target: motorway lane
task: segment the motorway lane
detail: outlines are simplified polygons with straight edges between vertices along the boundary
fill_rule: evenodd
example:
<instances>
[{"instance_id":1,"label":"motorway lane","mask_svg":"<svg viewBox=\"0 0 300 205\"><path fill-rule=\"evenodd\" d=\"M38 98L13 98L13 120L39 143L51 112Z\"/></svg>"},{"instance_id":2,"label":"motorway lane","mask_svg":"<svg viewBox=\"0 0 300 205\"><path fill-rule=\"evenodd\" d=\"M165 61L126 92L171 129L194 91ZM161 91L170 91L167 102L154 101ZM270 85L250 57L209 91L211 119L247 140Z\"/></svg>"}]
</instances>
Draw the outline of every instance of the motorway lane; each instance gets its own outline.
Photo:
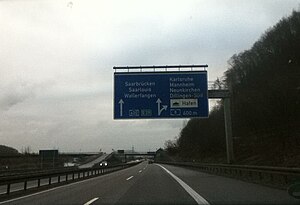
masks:
<instances>
[{"instance_id":1,"label":"motorway lane","mask_svg":"<svg viewBox=\"0 0 300 205\"><path fill-rule=\"evenodd\" d=\"M145 162L127 169L90 179L60 187L42 193L12 201L4 204L83 204L90 202L93 204L196 204L196 202L181 186L173 177L160 167L154 164L149 165ZM206 174L195 170L167 165L162 165L182 180L211 204L299 204L299 200L293 199L284 191L274 189L223 177Z\"/></svg>"},{"instance_id":2,"label":"motorway lane","mask_svg":"<svg viewBox=\"0 0 300 205\"><path fill-rule=\"evenodd\" d=\"M27 197L18 199L4 204L70 204L83 204L97 197L105 197L107 198L102 198L102 202L113 204L134 184L132 180L125 180L129 177L133 175L137 175L139 170L144 168L148 164L142 163L135 166L119 171L97 177L82 181L55 188L45 192L40 193Z\"/></svg>"},{"instance_id":3,"label":"motorway lane","mask_svg":"<svg viewBox=\"0 0 300 205\"><path fill-rule=\"evenodd\" d=\"M287 191L281 190L242 181L230 178L219 176L209 174L201 172L195 169L190 169L168 165L162 165L166 168L189 185L198 193L207 200L211 204L278 204L282 205L291 204L300 204L300 200L298 200L288 195Z\"/></svg>"},{"instance_id":4,"label":"motorway lane","mask_svg":"<svg viewBox=\"0 0 300 205\"><path fill-rule=\"evenodd\" d=\"M150 204L148 203L159 204L197 204L172 177L159 167L155 165L148 165L146 161L136 166L106 175L98 177L78 183L76 183L61 187L42 193L6 203L4 204L84 204L92 200L94 204L132 204L143 203Z\"/></svg>"},{"instance_id":5,"label":"motorway lane","mask_svg":"<svg viewBox=\"0 0 300 205\"><path fill-rule=\"evenodd\" d=\"M130 204L134 203L135 204L182 204L180 205L189 204L197 204L181 186L167 173L160 167L153 164L150 164L141 174L141 176L136 178L133 187L132 185L125 194L118 200L117 205Z\"/></svg>"}]
</instances>

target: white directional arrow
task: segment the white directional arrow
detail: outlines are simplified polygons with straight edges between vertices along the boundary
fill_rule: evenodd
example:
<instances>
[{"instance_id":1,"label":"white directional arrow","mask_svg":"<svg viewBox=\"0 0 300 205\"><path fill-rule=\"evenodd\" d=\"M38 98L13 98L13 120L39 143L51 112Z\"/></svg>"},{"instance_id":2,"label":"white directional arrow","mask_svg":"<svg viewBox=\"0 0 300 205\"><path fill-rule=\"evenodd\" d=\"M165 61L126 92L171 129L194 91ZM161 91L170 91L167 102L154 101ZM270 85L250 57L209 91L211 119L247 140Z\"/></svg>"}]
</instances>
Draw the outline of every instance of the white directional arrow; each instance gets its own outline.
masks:
<instances>
[{"instance_id":1,"label":"white directional arrow","mask_svg":"<svg viewBox=\"0 0 300 205\"><path fill-rule=\"evenodd\" d=\"M160 116L162 112L162 111L167 110L168 105L167 107L167 105L162 105L162 109L161 106L162 101L161 101L159 97L156 102L157 104L158 116Z\"/></svg>"},{"instance_id":2,"label":"white directional arrow","mask_svg":"<svg viewBox=\"0 0 300 205\"><path fill-rule=\"evenodd\" d=\"M162 101L161 101L159 97L156 102L157 104L158 115L160 115L160 111L159 113L160 109L160 106Z\"/></svg>"},{"instance_id":3,"label":"white directional arrow","mask_svg":"<svg viewBox=\"0 0 300 205\"><path fill-rule=\"evenodd\" d=\"M123 106L124 102L121 98L119 102L118 102L120 105L120 115L122 118L123 114Z\"/></svg>"}]
</instances>

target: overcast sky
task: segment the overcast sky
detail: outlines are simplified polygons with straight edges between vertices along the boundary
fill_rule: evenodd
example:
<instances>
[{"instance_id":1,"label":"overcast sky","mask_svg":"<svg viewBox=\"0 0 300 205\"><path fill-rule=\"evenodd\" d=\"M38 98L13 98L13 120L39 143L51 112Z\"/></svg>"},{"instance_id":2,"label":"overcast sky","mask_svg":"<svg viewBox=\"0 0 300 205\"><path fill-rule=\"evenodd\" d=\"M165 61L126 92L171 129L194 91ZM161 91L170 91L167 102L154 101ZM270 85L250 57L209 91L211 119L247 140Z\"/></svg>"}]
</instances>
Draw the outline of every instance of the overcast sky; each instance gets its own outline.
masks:
<instances>
[{"instance_id":1,"label":"overcast sky","mask_svg":"<svg viewBox=\"0 0 300 205\"><path fill-rule=\"evenodd\" d=\"M184 124L184 120L139 120L113 121L113 71L111 67L121 65L143 65L208 64L209 80L214 80L228 68L227 60L234 54L250 48L255 41L269 28L283 17L290 15L293 9L299 10L300 0L270 0L232 1L228 0L170 1L155 0L117 1L111 0L103 1L75 0L71 1L57 0L0 0L0 143L20 149L29 145L33 150L59 148L60 151L99 151L99 149L109 152L113 149L131 149L132 144L136 150L144 151L153 150L163 146L165 140L176 137Z\"/></svg>"}]
</instances>

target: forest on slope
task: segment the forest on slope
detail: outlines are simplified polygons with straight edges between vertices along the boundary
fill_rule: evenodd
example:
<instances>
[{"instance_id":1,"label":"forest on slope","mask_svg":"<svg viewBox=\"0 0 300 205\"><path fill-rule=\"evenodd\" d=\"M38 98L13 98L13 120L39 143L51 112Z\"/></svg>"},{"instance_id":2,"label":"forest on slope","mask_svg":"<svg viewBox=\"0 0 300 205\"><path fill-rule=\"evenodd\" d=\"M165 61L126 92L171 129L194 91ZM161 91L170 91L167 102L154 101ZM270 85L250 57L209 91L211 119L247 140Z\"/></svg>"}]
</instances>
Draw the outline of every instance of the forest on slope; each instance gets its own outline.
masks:
<instances>
[{"instance_id":1,"label":"forest on slope","mask_svg":"<svg viewBox=\"0 0 300 205\"><path fill-rule=\"evenodd\" d=\"M13 148L8 146L2 145L0 145L0 157L3 156L14 156L19 155L18 149L17 151L15 148Z\"/></svg>"},{"instance_id":2,"label":"forest on slope","mask_svg":"<svg viewBox=\"0 0 300 205\"><path fill-rule=\"evenodd\" d=\"M233 134L233 142L235 159L235 163L240 164L247 164L281 166L300 166L300 12L294 11L290 16L282 19L274 26L266 31L256 43L250 49L234 55L228 60L229 67L220 80L215 81L216 87L225 87L229 89L231 93L231 103ZM175 140L166 141L165 146L168 153L179 160L218 163L226 162L225 132L224 127L223 102L219 101L218 105L211 111L208 119L190 119L179 135Z\"/></svg>"}]
</instances>

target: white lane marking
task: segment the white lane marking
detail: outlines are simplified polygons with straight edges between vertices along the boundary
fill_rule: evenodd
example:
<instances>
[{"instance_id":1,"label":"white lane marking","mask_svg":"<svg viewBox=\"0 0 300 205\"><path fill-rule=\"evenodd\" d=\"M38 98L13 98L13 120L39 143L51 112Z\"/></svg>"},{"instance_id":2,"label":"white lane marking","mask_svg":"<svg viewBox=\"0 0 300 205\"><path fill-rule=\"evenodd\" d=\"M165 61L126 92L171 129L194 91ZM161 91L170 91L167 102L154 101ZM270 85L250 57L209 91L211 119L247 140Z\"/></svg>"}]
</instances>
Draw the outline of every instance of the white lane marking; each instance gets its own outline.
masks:
<instances>
[{"instance_id":1,"label":"white lane marking","mask_svg":"<svg viewBox=\"0 0 300 205\"><path fill-rule=\"evenodd\" d=\"M143 172L141 171L143 170L139 170L139 173Z\"/></svg>"},{"instance_id":2,"label":"white lane marking","mask_svg":"<svg viewBox=\"0 0 300 205\"><path fill-rule=\"evenodd\" d=\"M135 176L131 176L125 180L127 180L127 181L133 178Z\"/></svg>"},{"instance_id":3,"label":"white lane marking","mask_svg":"<svg viewBox=\"0 0 300 205\"><path fill-rule=\"evenodd\" d=\"M84 205L89 205L93 203L95 201L99 199L98 197L95 198L85 203Z\"/></svg>"},{"instance_id":4,"label":"white lane marking","mask_svg":"<svg viewBox=\"0 0 300 205\"><path fill-rule=\"evenodd\" d=\"M209 205L209 202L207 201L195 191L188 185L175 175L167 169L161 165L160 164L156 164L156 165L161 167L163 169L175 179L188 193L197 203L198 204L205 205Z\"/></svg>"}]
</instances>

